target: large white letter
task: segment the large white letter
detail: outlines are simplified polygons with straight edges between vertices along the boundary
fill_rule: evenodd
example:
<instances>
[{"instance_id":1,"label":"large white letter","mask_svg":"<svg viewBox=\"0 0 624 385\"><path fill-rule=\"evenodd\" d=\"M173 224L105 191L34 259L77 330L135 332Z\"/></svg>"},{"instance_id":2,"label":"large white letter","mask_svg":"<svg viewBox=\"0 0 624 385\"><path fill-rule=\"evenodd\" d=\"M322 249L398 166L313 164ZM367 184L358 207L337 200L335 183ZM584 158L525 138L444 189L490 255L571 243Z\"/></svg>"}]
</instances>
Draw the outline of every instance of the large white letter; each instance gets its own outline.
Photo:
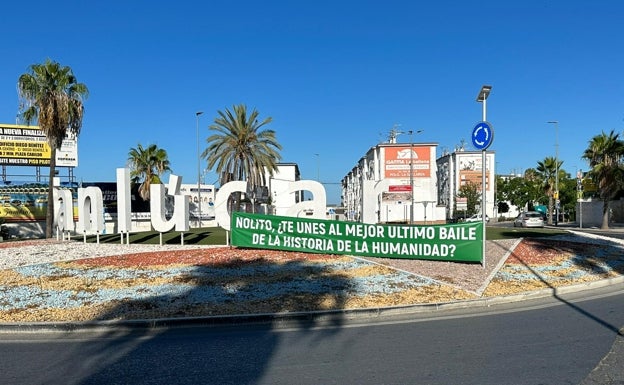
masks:
<instances>
[{"instance_id":1,"label":"large white letter","mask_svg":"<svg viewBox=\"0 0 624 385\"><path fill-rule=\"evenodd\" d=\"M300 212L308 210L313 210L313 214L312 218L319 219L326 219L326 212L327 208L326 201L326 193L323 185L317 181L309 180L299 180L301 181L290 182L288 194L298 191L305 190L312 192L313 196L312 200L299 202L290 207L287 211L286 216L297 217Z\"/></svg>"},{"instance_id":2,"label":"large white letter","mask_svg":"<svg viewBox=\"0 0 624 385\"><path fill-rule=\"evenodd\" d=\"M129 233L131 230L131 205L130 182L130 170L127 168L117 168L116 172L117 188L117 209L118 233Z\"/></svg>"},{"instance_id":3,"label":"large white letter","mask_svg":"<svg viewBox=\"0 0 624 385\"><path fill-rule=\"evenodd\" d=\"M231 194L235 192L240 192L245 193L247 185L246 181L233 181L227 183L220 188L215 197L215 218L217 222L217 225L229 231L231 226L230 216L228 212L227 202Z\"/></svg>"},{"instance_id":4,"label":"large white letter","mask_svg":"<svg viewBox=\"0 0 624 385\"><path fill-rule=\"evenodd\" d=\"M60 189L54 186L53 191L53 198L55 203L56 210L54 214L54 221L56 225L61 232L68 231L74 231L73 210L72 192L67 189Z\"/></svg>"},{"instance_id":5,"label":"large white letter","mask_svg":"<svg viewBox=\"0 0 624 385\"><path fill-rule=\"evenodd\" d=\"M76 231L84 233L102 233L104 229L103 212L103 201L102 192L99 187L92 186L78 189L78 213L79 217Z\"/></svg>"},{"instance_id":6,"label":"large white letter","mask_svg":"<svg viewBox=\"0 0 624 385\"><path fill-rule=\"evenodd\" d=\"M170 220L166 220L165 193L164 185L160 184L154 184L150 185L150 205L151 223L155 230L162 233L171 230L175 225L175 230L182 232L189 230L189 205L187 196L178 194L182 178L175 175L170 175L170 180L167 195L174 195L174 207L172 216Z\"/></svg>"}]
</instances>

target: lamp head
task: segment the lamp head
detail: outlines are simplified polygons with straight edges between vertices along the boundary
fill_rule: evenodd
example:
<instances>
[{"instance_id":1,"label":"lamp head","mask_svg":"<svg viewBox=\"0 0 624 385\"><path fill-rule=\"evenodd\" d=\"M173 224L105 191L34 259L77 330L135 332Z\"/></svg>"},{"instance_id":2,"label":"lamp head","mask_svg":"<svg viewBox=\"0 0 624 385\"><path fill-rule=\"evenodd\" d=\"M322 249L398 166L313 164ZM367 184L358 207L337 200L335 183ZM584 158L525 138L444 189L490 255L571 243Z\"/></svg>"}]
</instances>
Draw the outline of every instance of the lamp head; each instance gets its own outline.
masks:
<instances>
[{"instance_id":1,"label":"lamp head","mask_svg":"<svg viewBox=\"0 0 624 385\"><path fill-rule=\"evenodd\" d=\"M491 92L492 86L488 85L483 85L477 97L476 101L478 102L482 102L486 100Z\"/></svg>"}]
</instances>

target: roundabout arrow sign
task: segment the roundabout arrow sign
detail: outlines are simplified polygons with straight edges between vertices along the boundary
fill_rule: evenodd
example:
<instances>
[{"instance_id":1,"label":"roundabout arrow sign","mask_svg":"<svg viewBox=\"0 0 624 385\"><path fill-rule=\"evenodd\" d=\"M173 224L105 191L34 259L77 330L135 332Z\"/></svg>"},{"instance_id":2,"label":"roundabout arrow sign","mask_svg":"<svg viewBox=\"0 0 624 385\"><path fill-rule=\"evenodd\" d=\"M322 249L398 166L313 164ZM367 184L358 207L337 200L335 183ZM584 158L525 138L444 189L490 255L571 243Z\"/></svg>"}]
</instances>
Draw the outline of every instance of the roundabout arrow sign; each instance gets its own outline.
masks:
<instances>
[{"instance_id":1,"label":"roundabout arrow sign","mask_svg":"<svg viewBox=\"0 0 624 385\"><path fill-rule=\"evenodd\" d=\"M491 144L493 140L493 130L490 124L485 121L480 121L474 128L472 134L472 142L476 149L480 150L484 150L488 148Z\"/></svg>"}]
</instances>

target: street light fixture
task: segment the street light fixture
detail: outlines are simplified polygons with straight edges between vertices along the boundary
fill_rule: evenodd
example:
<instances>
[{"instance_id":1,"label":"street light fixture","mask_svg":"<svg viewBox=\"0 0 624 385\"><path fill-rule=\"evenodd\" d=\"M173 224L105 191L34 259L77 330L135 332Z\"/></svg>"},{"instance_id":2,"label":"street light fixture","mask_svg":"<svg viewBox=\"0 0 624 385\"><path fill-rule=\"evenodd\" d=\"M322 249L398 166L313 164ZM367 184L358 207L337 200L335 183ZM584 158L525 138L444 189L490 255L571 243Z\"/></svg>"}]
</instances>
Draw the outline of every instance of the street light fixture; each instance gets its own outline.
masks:
<instances>
[{"instance_id":1,"label":"street light fixture","mask_svg":"<svg viewBox=\"0 0 624 385\"><path fill-rule=\"evenodd\" d=\"M203 114L202 110L201 111L196 112L196 122L197 144L197 180L198 208L197 206L198 212L198 228L201 228L202 225L201 220L201 191L200 187L201 179L201 167L200 148L199 125L199 116Z\"/></svg>"},{"instance_id":2,"label":"street light fixture","mask_svg":"<svg viewBox=\"0 0 624 385\"><path fill-rule=\"evenodd\" d=\"M547 123L556 125L555 126L555 172L556 170L555 177L555 222L555 226L559 225L558 224L559 210L559 192L558 188L559 174L558 146L558 121L548 121Z\"/></svg>"},{"instance_id":3,"label":"street light fixture","mask_svg":"<svg viewBox=\"0 0 624 385\"><path fill-rule=\"evenodd\" d=\"M491 91L492 87L493 86L487 85L483 85L477 97L476 101L479 102L485 102L485 101L488 97Z\"/></svg>"}]
</instances>

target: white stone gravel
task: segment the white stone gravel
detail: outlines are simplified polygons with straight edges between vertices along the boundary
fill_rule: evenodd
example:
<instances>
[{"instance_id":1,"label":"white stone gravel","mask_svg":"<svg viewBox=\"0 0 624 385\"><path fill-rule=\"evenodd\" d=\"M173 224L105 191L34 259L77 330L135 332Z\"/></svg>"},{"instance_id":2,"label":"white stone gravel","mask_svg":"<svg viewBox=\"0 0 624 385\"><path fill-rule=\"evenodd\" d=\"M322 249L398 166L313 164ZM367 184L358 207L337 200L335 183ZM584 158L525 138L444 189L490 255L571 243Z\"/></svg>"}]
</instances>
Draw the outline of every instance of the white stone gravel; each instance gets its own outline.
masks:
<instances>
[{"instance_id":1,"label":"white stone gravel","mask_svg":"<svg viewBox=\"0 0 624 385\"><path fill-rule=\"evenodd\" d=\"M173 250L207 248L220 246L176 245L118 244L109 244L85 243L77 241L63 241L57 242L42 241L26 244L15 243L15 247L8 247L0 248L0 269L8 269L20 266L52 262L117 255L145 252L155 252Z\"/></svg>"}]
</instances>

